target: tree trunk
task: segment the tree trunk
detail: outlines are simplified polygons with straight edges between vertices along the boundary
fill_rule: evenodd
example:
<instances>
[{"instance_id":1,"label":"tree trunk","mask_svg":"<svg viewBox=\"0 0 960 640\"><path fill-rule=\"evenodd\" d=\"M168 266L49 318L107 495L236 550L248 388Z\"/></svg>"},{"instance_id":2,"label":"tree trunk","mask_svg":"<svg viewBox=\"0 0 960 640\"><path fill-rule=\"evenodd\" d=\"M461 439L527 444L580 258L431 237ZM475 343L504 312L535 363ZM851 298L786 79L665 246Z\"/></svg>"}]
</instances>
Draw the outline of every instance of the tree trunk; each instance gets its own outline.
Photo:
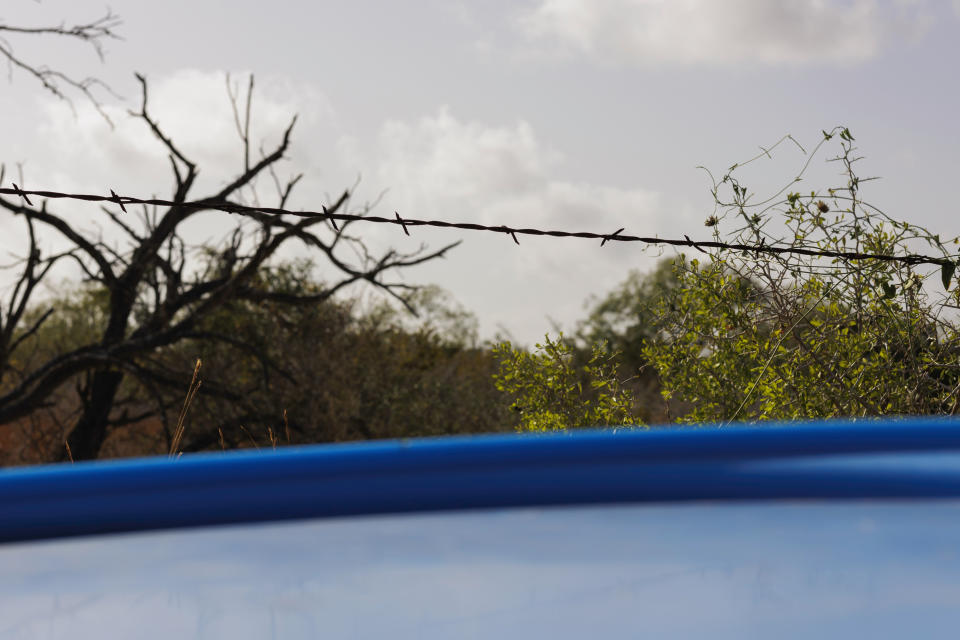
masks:
<instances>
[{"instance_id":1,"label":"tree trunk","mask_svg":"<svg viewBox=\"0 0 960 640\"><path fill-rule=\"evenodd\" d=\"M83 412L66 439L70 449L64 446L59 447L53 458L60 461L75 460L91 460L97 458L107 434L108 418L113 406L115 397L124 374L117 371L100 371L94 374Z\"/></svg>"}]
</instances>

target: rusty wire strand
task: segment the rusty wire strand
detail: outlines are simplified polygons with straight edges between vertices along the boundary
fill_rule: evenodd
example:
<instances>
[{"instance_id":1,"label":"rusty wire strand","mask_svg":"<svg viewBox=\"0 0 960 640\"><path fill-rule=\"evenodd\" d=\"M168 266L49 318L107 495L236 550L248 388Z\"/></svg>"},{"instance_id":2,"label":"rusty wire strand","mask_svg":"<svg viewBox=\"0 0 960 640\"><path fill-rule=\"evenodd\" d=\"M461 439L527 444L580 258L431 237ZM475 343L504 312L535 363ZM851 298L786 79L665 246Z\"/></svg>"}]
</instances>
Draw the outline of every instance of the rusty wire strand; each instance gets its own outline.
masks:
<instances>
[{"instance_id":1,"label":"rusty wire strand","mask_svg":"<svg viewBox=\"0 0 960 640\"><path fill-rule=\"evenodd\" d=\"M110 195L67 193L44 190L29 190L13 185L13 189L0 187L0 194L20 197L29 203L29 195L51 199L66 199L93 202L110 202L123 208L126 204L217 210L229 213L256 213L311 218L326 218L336 227L336 220L398 225L409 235L408 227L421 226L507 234L518 244L517 235L539 236L601 240L601 246L614 241L693 248L698 250L713 249L773 255L787 254L848 260L872 260L914 265L956 266L960 255L937 257L921 254L894 255L854 251L811 249L802 247L759 244L727 243L714 240L695 241L685 234L684 239L636 236L623 233L623 227L609 234L585 231L547 230L499 225L403 218L396 212L394 218L378 216L328 212L325 206L322 211L302 210L298 211L262 206L251 206L209 199L181 202L155 198L142 198L119 195L111 189Z\"/></svg>"}]
</instances>

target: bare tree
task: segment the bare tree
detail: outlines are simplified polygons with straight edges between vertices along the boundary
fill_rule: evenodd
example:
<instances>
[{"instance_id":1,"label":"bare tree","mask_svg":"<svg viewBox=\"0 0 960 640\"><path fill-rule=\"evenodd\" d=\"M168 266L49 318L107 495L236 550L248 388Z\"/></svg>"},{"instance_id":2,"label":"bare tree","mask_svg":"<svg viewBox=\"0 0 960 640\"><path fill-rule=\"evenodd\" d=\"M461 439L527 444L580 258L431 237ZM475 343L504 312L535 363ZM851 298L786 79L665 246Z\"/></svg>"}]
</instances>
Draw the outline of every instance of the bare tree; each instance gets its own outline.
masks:
<instances>
[{"instance_id":1,"label":"bare tree","mask_svg":"<svg viewBox=\"0 0 960 640\"><path fill-rule=\"evenodd\" d=\"M160 126L148 109L148 82L137 74L142 90L141 107L132 114L146 125L168 154L173 180L171 201L178 204L161 210L144 206L135 216L118 209L124 206L101 207L104 217L125 240L120 246L77 228L64 212L53 210L48 203L0 197L0 207L25 221L30 247L19 264L20 276L7 298L0 326L0 423L8 425L44 407L56 391L73 380L82 405L56 448L58 458L95 459L110 429L150 415L165 416L169 405L167 390L184 388L184 374L165 369L150 355L186 339L223 342L262 360L265 368L278 368L255 345L201 326L203 320L226 305L240 301L300 305L320 304L352 285L365 283L407 305L414 286L388 279L391 272L444 256L456 243L437 250L402 254L391 250L377 256L370 253L360 239L348 235L349 222L334 226L324 218L295 218L247 210L229 215L220 208L245 203L244 193L252 194L257 177L270 177L280 208L284 208L301 175L281 182L274 168L288 150L295 116L274 148L252 159L249 114L253 90L252 79L243 105L231 92L237 127L243 143L243 169L217 191L198 198L193 195L199 168ZM11 355L57 312L53 308L35 312L34 292L54 265L64 260L77 264L87 280L104 291L103 321L95 339L26 369ZM302 243L331 265L338 276L316 290L294 293L269 288L259 276L282 247L294 242ZM181 232L184 224L202 212L222 216L227 229L218 248L189 245ZM139 415L118 411L123 381L133 381L155 404ZM67 250L44 255L37 240L38 226L55 231L69 244ZM204 381L204 393L240 402L243 396L226 383ZM324 206L329 213L347 211L351 201L349 189ZM372 204L349 212L362 215Z\"/></svg>"},{"instance_id":2,"label":"bare tree","mask_svg":"<svg viewBox=\"0 0 960 640\"><path fill-rule=\"evenodd\" d=\"M104 58L104 42L113 39L119 39L116 29L122 24L120 18L108 10L103 16L90 22L71 25L61 23L53 26L27 27L10 25L0 22L0 58L6 60L9 74L12 78L14 70L20 70L36 80L48 91L58 98L64 101L73 108L72 94L79 93L93 105L104 119L110 121L97 94L98 91L113 95L109 86L98 78L90 76L77 77L49 67L26 60L17 54L10 40L12 36L31 37L57 37L76 41L90 46L102 62Z\"/></svg>"}]
</instances>

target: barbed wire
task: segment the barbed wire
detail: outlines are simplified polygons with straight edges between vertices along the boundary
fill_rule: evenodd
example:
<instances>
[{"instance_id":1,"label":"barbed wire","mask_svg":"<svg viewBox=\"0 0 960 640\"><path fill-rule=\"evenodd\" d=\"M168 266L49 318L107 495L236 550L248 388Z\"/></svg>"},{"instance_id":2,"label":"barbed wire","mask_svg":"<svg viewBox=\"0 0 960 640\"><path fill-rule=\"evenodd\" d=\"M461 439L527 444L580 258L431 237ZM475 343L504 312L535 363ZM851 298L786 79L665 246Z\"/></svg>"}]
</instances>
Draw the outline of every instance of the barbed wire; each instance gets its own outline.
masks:
<instances>
[{"instance_id":1,"label":"barbed wire","mask_svg":"<svg viewBox=\"0 0 960 640\"><path fill-rule=\"evenodd\" d=\"M712 249L771 255L787 254L848 260L872 260L913 265L931 264L951 268L960 264L960 255L941 257L913 253L901 255L822 249L761 243L757 244L729 243L713 240L693 240L686 234L683 239L639 236L624 233L625 227L610 233L583 231L552 230L440 220L431 220L401 217L397 211L393 217L331 212L323 206L321 211L299 210L247 205L209 199L179 202L156 198L143 198L119 195L112 188L109 195L70 193L45 190L32 190L22 189L14 183L11 188L0 187L0 194L17 196L33 207L30 196L45 198L114 203L126 213L126 205L141 205L216 210L232 213L256 213L311 218L326 218L337 229L336 221L400 225L406 235L410 236L409 227L427 227L498 233L508 235L519 246L518 235L599 240L602 247L608 242L638 242L644 244L692 248L705 253L705 249Z\"/></svg>"}]
</instances>

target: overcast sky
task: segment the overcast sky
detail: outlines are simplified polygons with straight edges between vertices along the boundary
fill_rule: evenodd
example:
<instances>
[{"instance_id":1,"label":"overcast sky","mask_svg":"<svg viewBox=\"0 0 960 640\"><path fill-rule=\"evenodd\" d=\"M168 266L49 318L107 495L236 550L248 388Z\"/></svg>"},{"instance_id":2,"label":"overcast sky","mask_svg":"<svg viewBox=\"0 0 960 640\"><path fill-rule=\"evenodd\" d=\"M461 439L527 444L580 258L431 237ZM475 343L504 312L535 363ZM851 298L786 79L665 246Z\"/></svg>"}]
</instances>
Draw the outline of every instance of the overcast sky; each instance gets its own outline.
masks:
<instances>
[{"instance_id":1,"label":"overcast sky","mask_svg":"<svg viewBox=\"0 0 960 640\"><path fill-rule=\"evenodd\" d=\"M254 137L269 147L295 112L301 116L282 173L306 172L292 206L313 208L363 175L357 200L372 199L387 188L379 214L610 232L622 227L637 235L707 237L703 222L711 210L709 183L697 164L721 170L790 133L809 148L823 130L842 123L852 130L865 157L860 172L883 177L862 194L895 217L931 226L947 237L960 232L954 185L959 172L960 0L643 0L387 1L114 0L110 6L123 20L121 41L108 42L105 63L79 44L21 37L10 41L23 58L106 79L123 99L104 98L117 127L112 130L80 100L76 116L18 71L0 81L2 161L24 163L26 187L168 196L171 182L164 151L125 110L138 105L134 70L150 78L152 113L202 168L201 194L227 181L241 164L240 146L232 122L223 77L255 73ZM602 295L635 268L650 269L658 252L591 241L522 239L520 248L504 236L418 229L410 240L396 227L363 227L371 246L406 249L465 240L445 261L405 272L408 282L440 284L480 319L483 338L503 329L522 342L531 343L551 327L550 318L572 329L589 295ZM104 12L104 4L82 0L7 0L0 11L0 21L25 26L93 19ZM802 160L797 150L784 148L761 180L788 180ZM0 230L11 243L14 223L0 220ZM215 235L215 226L193 232Z\"/></svg>"}]
</instances>

